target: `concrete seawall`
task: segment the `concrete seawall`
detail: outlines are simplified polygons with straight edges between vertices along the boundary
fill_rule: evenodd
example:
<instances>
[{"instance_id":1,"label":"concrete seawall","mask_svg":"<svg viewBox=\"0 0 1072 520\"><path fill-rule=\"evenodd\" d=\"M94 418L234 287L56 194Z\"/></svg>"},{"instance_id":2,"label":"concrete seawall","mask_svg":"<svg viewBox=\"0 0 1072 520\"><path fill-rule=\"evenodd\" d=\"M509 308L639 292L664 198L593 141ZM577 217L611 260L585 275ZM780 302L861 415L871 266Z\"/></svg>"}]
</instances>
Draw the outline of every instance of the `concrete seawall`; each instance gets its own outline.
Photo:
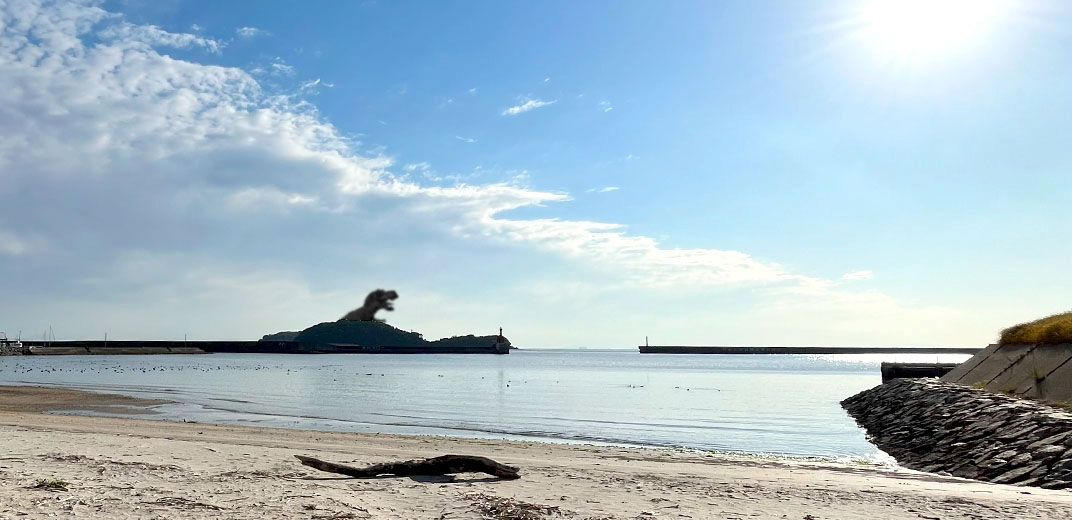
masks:
<instances>
[{"instance_id":1,"label":"concrete seawall","mask_svg":"<svg viewBox=\"0 0 1072 520\"><path fill-rule=\"evenodd\" d=\"M945 472L955 476L1001 483L1059 489L1072 488L1072 414L1046 404L992 393L934 379L898 379L860 393L843 401L842 406L867 432L870 440L905 467L928 472Z\"/></svg>"},{"instance_id":2,"label":"concrete seawall","mask_svg":"<svg viewBox=\"0 0 1072 520\"><path fill-rule=\"evenodd\" d=\"M1072 403L1072 344L1056 345L991 345L944 376L941 380L985 389L989 391L1059 403Z\"/></svg>"}]
</instances>

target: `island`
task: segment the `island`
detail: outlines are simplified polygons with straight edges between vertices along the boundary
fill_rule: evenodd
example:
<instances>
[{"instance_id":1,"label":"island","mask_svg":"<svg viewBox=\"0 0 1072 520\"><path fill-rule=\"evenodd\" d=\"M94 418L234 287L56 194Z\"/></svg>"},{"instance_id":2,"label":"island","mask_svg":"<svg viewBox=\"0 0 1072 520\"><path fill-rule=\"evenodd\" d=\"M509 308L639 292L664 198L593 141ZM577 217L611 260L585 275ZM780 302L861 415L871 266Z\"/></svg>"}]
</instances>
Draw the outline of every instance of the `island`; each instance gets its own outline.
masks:
<instances>
[{"instance_id":1,"label":"island","mask_svg":"<svg viewBox=\"0 0 1072 520\"><path fill-rule=\"evenodd\" d=\"M134 340L23 341L21 355L150 354L259 353L314 354L508 354L513 347L500 328L498 334L477 336L470 334L428 341L419 333L399 329L374 316L380 311L394 311L393 303L398 297L397 291L378 289L369 293L363 306L353 310L336 321L319 323L300 331L287 331L268 334L256 341L196 341Z\"/></svg>"}]
</instances>

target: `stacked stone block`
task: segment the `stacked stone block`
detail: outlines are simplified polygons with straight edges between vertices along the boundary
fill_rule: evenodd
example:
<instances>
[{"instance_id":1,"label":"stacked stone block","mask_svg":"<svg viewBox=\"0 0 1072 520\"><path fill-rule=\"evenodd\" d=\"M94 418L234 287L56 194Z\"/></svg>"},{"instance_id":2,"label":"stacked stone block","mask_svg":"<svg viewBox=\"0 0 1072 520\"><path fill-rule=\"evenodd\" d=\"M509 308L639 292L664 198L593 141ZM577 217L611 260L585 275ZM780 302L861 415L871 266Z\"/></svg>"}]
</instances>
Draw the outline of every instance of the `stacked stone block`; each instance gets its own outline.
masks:
<instances>
[{"instance_id":1,"label":"stacked stone block","mask_svg":"<svg viewBox=\"0 0 1072 520\"><path fill-rule=\"evenodd\" d=\"M893 456L901 465L913 469L993 482L1056 489L1072 488L1072 413L1038 402L1011 397L933 379L897 379L845 399L841 404L868 433L869 437L879 448Z\"/></svg>"}]
</instances>

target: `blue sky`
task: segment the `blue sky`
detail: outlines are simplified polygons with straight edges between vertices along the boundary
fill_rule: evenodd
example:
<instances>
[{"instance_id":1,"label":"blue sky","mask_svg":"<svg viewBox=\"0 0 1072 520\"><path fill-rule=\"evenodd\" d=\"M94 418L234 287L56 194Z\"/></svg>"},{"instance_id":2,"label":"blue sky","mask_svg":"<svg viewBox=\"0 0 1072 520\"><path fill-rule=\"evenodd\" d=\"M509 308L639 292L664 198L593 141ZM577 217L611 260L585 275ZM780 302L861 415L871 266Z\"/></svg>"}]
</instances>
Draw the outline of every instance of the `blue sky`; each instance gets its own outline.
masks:
<instances>
[{"instance_id":1,"label":"blue sky","mask_svg":"<svg viewBox=\"0 0 1072 520\"><path fill-rule=\"evenodd\" d=\"M374 287L396 288L403 295L389 322L434 337L504 328L519 346L634 346L649 334L657 344L982 344L1005 325L1069 309L1072 137L1072 8L1061 2L670 2L230 2L184 1L46 2L15 0L0 5L0 273L13 297L0 304L0 330L37 334L51 325L64 337L245 338L338 318Z\"/></svg>"}]
</instances>

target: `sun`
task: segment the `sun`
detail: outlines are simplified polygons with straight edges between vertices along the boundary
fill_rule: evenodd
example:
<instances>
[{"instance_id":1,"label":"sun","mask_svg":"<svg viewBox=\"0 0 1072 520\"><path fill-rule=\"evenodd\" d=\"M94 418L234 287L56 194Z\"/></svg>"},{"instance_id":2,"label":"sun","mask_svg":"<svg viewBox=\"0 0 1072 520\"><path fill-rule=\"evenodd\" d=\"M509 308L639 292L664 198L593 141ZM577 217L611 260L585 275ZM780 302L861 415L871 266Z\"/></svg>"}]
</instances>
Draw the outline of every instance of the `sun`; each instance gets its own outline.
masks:
<instances>
[{"instance_id":1,"label":"sun","mask_svg":"<svg viewBox=\"0 0 1072 520\"><path fill-rule=\"evenodd\" d=\"M1006 0L869 0L860 2L854 24L861 40L889 58L898 59L918 60L961 52L982 42L998 24L1007 18L1010 2Z\"/></svg>"}]
</instances>

